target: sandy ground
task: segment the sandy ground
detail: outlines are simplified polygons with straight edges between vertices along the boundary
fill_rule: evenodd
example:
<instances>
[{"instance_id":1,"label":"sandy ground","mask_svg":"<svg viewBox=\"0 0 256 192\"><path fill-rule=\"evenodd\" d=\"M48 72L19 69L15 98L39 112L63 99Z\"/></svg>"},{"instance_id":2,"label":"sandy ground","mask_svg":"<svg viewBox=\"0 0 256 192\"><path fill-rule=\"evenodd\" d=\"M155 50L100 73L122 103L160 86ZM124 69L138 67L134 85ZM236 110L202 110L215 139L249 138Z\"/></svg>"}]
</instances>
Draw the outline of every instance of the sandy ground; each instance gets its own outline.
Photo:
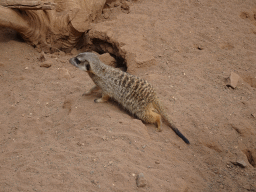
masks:
<instances>
[{"instance_id":1,"label":"sandy ground","mask_svg":"<svg viewBox=\"0 0 256 192\"><path fill-rule=\"evenodd\" d=\"M39 61L40 54L32 47L21 41L12 30L0 28L0 133L0 191L53 191L153 191L173 192L204 191L256 191L256 50L256 2L251 0L223 1L205 0L201 1L193 0L184 1L176 0L149 0L130 3L130 11L110 7L95 25L94 30L103 33L108 31L112 40L120 44L119 51L126 54L128 71L147 79L155 88L158 95L166 110L182 133L191 141L190 145L185 144L167 125L163 124L163 132L157 132L154 125L146 125L131 116L114 102L94 104L94 99L100 97L99 92L87 97L82 97L83 93L92 87L93 83L87 74L70 65L67 60L75 55L62 53L46 54L46 61ZM235 89L227 86L232 71L241 77ZM146 187L137 187L136 178L139 173L143 173L146 181ZM42 67L42 64L52 65L48 68Z\"/></svg>"}]
</instances>

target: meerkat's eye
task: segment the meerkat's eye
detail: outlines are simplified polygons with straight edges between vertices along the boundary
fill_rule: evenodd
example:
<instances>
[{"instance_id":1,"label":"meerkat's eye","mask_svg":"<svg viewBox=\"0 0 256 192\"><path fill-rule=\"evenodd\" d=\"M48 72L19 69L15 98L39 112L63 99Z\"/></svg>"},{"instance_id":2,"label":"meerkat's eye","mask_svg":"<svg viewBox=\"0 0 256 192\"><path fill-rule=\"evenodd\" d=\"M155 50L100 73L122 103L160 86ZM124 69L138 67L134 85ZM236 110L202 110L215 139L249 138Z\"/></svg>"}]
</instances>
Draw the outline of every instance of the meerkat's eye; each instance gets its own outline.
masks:
<instances>
[{"instance_id":1,"label":"meerkat's eye","mask_svg":"<svg viewBox=\"0 0 256 192\"><path fill-rule=\"evenodd\" d=\"M80 64L82 62L78 60L76 56L75 59L74 59L77 64Z\"/></svg>"}]
</instances>

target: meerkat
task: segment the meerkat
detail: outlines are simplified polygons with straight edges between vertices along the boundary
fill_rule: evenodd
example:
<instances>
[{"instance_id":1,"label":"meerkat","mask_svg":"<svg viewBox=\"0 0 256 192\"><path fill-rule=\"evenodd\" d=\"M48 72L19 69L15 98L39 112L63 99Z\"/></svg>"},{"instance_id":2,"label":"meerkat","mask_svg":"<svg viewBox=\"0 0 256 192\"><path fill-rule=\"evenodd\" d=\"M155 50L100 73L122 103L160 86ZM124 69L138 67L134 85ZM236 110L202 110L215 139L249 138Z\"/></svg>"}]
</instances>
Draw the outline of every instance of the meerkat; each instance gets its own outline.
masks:
<instances>
[{"instance_id":1,"label":"meerkat","mask_svg":"<svg viewBox=\"0 0 256 192\"><path fill-rule=\"evenodd\" d=\"M158 131L162 131L161 126L162 123L161 118L162 116L163 118L177 135L184 140L185 143L190 144L189 140L178 130L166 113L159 101L155 91L152 86L146 80L122 71L118 69L109 66L100 61L100 60L96 54L91 52L86 52L78 54L76 57L70 59L69 62L76 67L88 73L90 77L96 85L84 94L82 95L89 95L97 90L102 90L102 97L93 101L99 103L109 101L107 100L111 98L120 104L123 108L127 110L133 115L141 120L145 123L156 123Z\"/></svg>"}]
</instances>

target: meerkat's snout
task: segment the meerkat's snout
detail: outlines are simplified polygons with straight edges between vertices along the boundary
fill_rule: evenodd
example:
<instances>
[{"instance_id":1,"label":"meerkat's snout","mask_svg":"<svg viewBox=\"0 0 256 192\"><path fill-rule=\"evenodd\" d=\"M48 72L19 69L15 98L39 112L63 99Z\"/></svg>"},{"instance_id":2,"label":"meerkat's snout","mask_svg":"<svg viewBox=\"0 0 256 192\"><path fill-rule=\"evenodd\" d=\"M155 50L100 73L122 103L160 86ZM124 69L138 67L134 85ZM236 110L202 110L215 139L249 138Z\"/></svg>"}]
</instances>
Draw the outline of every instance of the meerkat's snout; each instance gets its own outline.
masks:
<instances>
[{"instance_id":1,"label":"meerkat's snout","mask_svg":"<svg viewBox=\"0 0 256 192\"><path fill-rule=\"evenodd\" d=\"M68 61L71 63L71 64L77 67L78 67L75 59L76 57L72 58Z\"/></svg>"},{"instance_id":2,"label":"meerkat's snout","mask_svg":"<svg viewBox=\"0 0 256 192\"><path fill-rule=\"evenodd\" d=\"M90 68L89 62L86 60L83 61L83 62L78 59L78 56L74 57L69 60L70 63L81 70L86 71L88 71Z\"/></svg>"}]
</instances>

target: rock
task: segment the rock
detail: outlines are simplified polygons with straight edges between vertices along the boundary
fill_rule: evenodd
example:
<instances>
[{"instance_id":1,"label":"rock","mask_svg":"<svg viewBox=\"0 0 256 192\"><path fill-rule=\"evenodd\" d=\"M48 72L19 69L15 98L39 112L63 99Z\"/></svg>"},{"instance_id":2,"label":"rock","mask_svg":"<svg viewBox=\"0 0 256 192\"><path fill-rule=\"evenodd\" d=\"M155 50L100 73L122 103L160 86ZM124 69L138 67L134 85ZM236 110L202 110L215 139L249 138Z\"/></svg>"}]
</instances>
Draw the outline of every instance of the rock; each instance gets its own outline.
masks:
<instances>
[{"instance_id":1,"label":"rock","mask_svg":"<svg viewBox=\"0 0 256 192\"><path fill-rule=\"evenodd\" d=\"M118 1L114 2L114 7L116 7L120 6L121 3L117 0Z\"/></svg>"},{"instance_id":2,"label":"rock","mask_svg":"<svg viewBox=\"0 0 256 192\"><path fill-rule=\"evenodd\" d=\"M75 48L74 48L71 50L71 54L74 55L78 55L78 50Z\"/></svg>"},{"instance_id":3,"label":"rock","mask_svg":"<svg viewBox=\"0 0 256 192\"><path fill-rule=\"evenodd\" d=\"M117 67L117 64L115 58L113 58L109 53L105 53L101 55L99 55L99 59L104 63L107 65L111 66L112 67Z\"/></svg>"},{"instance_id":4,"label":"rock","mask_svg":"<svg viewBox=\"0 0 256 192\"><path fill-rule=\"evenodd\" d=\"M198 45L197 48L199 50L203 50L204 48L200 45Z\"/></svg>"},{"instance_id":5,"label":"rock","mask_svg":"<svg viewBox=\"0 0 256 192\"><path fill-rule=\"evenodd\" d=\"M78 142L77 145L80 146L84 146L86 144ZM70 108L70 110L71 110L71 109Z\"/></svg>"},{"instance_id":6,"label":"rock","mask_svg":"<svg viewBox=\"0 0 256 192\"><path fill-rule=\"evenodd\" d=\"M127 3L126 1L122 3L121 8L125 10L129 11L130 8L128 2Z\"/></svg>"},{"instance_id":7,"label":"rock","mask_svg":"<svg viewBox=\"0 0 256 192\"><path fill-rule=\"evenodd\" d=\"M39 61L44 62L46 60L44 52L41 52L41 53L38 59Z\"/></svg>"},{"instance_id":8,"label":"rock","mask_svg":"<svg viewBox=\"0 0 256 192\"><path fill-rule=\"evenodd\" d=\"M231 162L232 163L237 166L239 166L243 168L247 167L247 164L244 160L240 159L235 160L237 161Z\"/></svg>"},{"instance_id":9,"label":"rock","mask_svg":"<svg viewBox=\"0 0 256 192\"><path fill-rule=\"evenodd\" d=\"M105 141L109 140L107 139L109 138L105 135L101 138Z\"/></svg>"},{"instance_id":10,"label":"rock","mask_svg":"<svg viewBox=\"0 0 256 192\"><path fill-rule=\"evenodd\" d=\"M110 15L108 12L105 12L103 15L104 18L107 19L111 16Z\"/></svg>"},{"instance_id":11,"label":"rock","mask_svg":"<svg viewBox=\"0 0 256 192\"><path fill-rule=\"evenodd\" d=\"M103 9L103 16L106 20L107 19L110 17L110 10L108 9Z\"/></svg>"},{"instance_id":12,"label":"rock","mask_svg":"<svg viewBox=\"0 0 256 192\"><path fill-rule=\"evenodd\" d=\"M140 173L137 177L136 181L137 187L145 187L147 182L145 178L143 173Z\"/></svg>"},{"instance_id":13,"label":"rock","mask_svg":"<svg viewBox=\"0 0 256 192\"><path fill-rule=\"evenodd\" d=\"M47 68L51 67L51 64L50 63L44 63L39 66L41 67Z\"/></svg>"},{"instance_id":14,"label":"rock","mask_svg":"<svg viewBox=\"0 0 256 192\"><path fill-rule=\"evenodd\" d=\"M63 78L67 79L71 79L71 76L68 70L64 68L58 68L58 79L63 79Z\"/></svg>"},{"instance_id":15,"label":"rock","mask_svg":"<svg viewBox=\"0 0 256 192\"><path fill-rule=\"evenodd\" d=\"M113 161L109 161L108 165L111 166L109 165L113 165Z\"/></svg>"},{"instance_id":16,"label":"rock","mask_svg":"<svg viewBox=\"0 0 256 192\"><path fill-rule=\"evenodd\" d=\"M237 86L238 82L240 78L241 77L237 74L233 72L231 72L231 74L229 78L229 83L228 81L227 86L233 88L234 90Z\"/></svg>"},{"instance_id":17,"label":"rock","mask_svg":"<svg viewBox=\"0 0 256 192\"><path fill-rule=\"evenodd\" d=\"M68 115L71 111L72 105L71 101L67 100L65 101L64 102L62 108L65 109L69 110L68 111Z\"/></svg>"},{"instance_id":18,"label":"rock","mask_svg":"<svg viewBox=\"0 0 256 192\"><path fill-rule=\"evenodd\" d=\"M250 151L242 151L238 149L235 146L234 150L235 149L234 153L236 156L235 158L230 161L233 165L238 166L242 168L244 168L250 166L249 164L248 157L249 156L251 155Z\"/></svg>"},{"instance_id":19,"label":"rock","mask_svg":"<svg viewBox=\"0 0 256 192\"><path fill-rule=\"evenodd\" d=\"M238 159L236 163L237 163L237 165L243 168L247 167L247 163L243 160L242 159Z\"/></svg>"}]
</instances>

